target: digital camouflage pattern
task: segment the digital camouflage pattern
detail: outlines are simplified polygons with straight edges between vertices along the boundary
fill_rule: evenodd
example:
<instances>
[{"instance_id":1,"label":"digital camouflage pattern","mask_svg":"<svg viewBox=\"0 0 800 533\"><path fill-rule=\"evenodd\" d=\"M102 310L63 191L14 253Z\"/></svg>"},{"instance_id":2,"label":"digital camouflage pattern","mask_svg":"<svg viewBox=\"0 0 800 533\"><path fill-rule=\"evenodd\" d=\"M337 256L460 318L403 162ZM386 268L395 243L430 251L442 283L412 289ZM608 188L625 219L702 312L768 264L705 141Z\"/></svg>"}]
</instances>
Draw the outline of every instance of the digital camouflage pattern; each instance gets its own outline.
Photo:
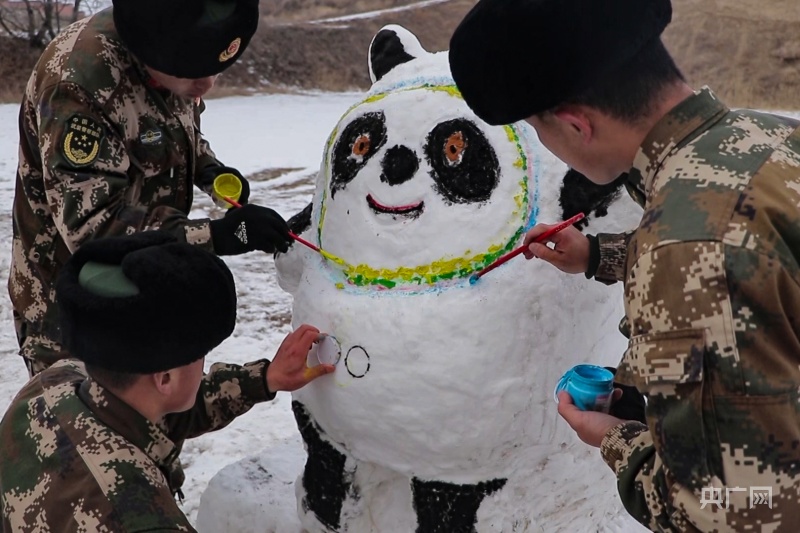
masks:
<instances>
[{"instance_id":1,"label":"digital camouflage pattern","mask_svg":"<svg viewBox=\"0 0 800 533\"><path fill-rule=\"evenodd\" d=\"M32 379L13 400L0 425L0 503L3 533L124 533L162 531L195 531L171 495L179 488L170 484L170 474L178 459L178 453L183 440L222 428L257 403L273 399L275 395L266 389L267 360L241 366L215 363L202 381L195 406L189 411L168 416L157 426L87 376L83 363L64 359Z\"/></svg>"},{"instance_id":2,"label":"digital camouflage pattern","mask_svg":"<svg viewBox=\"0 0 800 533\"><path fill-rule=\"evenodd\" d=\"M631 384L647 395L647 426L631 421L616 427L605 438L601 448L604 459L616 471L621 497L630 514L653 531L725 531L800 532L800 193L800 123L796 120L750 111L730 111L705 88L678 105L655 126L641 146L629 178L645 200L643 218L629 245L626 268L625 300L630 342L615 379Z\"/></svg>"},{"instance_id":3,"label":"digital camouflage pattern","mask_svg":"<svg viewBox=\"0 0 800 533\"><path fill-rule=\"evenodd\" d=\"M154 87L141 63L129 54L116 34L110 9L69 26L46 48L29 80L20 114L20 149L13 214L13 243L9 287L21 349L33 375L66 355L61 347L53 285L62 264L86 239L125 234L156 228L174 233L178 238L211 250L209 220L187 220L192 201L192 179L201 168L220 164L199 131L199 117L204 107L202 102L181 98Z\"/></svg>"},{"instance_id":4,"label":"digital camouflage pattern","mask_svg":"<svg viewBox=\"0 0 800 533\"><path fill-rule=\"evenodd\" d=\"M620 234L607 234L601 233L597 235L600 254L600 260L596 271L594 275L594 279L608 284L624 280L628 243L633 234L633 231Z\"/></svg>"}]
</instances>

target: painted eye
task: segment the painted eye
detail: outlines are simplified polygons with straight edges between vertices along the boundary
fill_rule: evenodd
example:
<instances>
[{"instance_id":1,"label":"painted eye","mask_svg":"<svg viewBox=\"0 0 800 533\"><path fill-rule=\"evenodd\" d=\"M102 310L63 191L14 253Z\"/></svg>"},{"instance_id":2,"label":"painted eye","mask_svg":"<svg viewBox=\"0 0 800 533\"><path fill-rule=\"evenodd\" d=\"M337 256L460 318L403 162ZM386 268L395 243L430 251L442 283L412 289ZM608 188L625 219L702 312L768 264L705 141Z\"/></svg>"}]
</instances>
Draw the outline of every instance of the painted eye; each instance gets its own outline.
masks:
<instances>
[{"instance_id":1,"label":"painted eye","mask_svg":"<svg viewBox=\"0 0 800 533\"><path fill-rule=\"evenodd\" d=\"M480 128L474 122L461 118L438 123L428 134L424 148L425 158L430 166L430 175L434 182L436 191L450 204L463 204L484 202L488 201L499 182L500 168L497 156L491 144Z\"/></svg>"},{"instance_id":2,"label":"painted eye","mask_svg":"<svg viewBox=\"0 0 800 533\"><path fill-rule=\"evenodd\" d=\"M334 145L331 156L331 199L335 196L336 192L344 188L379 150L385 144L387 132L384 115L380 112L370 112L355 118L344 127L339 138Z\"/></svg>"},{"instance_id":3,"label":"painted eye","mask_svg":"<svg viewBox=\"0 0 800 533\"><path fill-rule=\"evenodd\" d=\"M358 157L363 157L368 154L370 149L371 143L370 138L368 134L362 134L354 141L352 148L352 154Z\"/></svg>"},{"instance_id":4,"label":"painted eye","mask_svg":"<svg viewBox=\"0 0 800 533\"><path fill-rule=\"evenodd\" d=\"M444 150L444 154L447 160L447 163L452 166L458 164L462 159L465 148L466 150L467 144L461 131L457 131L452 133L445 141Z\"/></svg>"}]
</instances>

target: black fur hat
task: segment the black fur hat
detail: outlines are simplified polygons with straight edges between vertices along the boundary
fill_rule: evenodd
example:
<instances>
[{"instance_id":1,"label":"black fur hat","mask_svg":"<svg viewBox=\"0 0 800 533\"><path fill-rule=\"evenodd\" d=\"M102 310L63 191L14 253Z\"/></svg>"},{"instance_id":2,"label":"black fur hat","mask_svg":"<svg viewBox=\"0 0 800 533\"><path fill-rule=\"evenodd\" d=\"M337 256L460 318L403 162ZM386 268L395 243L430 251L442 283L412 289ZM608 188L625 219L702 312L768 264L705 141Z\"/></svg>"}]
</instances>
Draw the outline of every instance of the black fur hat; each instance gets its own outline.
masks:
<instances>
[{"instance_id":1,"label":"black fur hat","mask_svg":"<svg viewBox=\"0 0 800 533\"><path fill-rule=\"evenodd\" d=\"M480 0L459 24L450 40L449 60L453 77L468 106L482 119L492 125L510 124L554 107L587 89L634 57L646 44L659 37L672 18L671 0Z\"/></svg>"},{"instance_id":2,"label":"black fur hat","mask_svg":"<svg viewBox=\"0 0 800 533\"><path fill-rule=\"evenodd\" d=\"M113 0L114 23L121 39L132 53L146 65L156 70L175 77L195 79L218 74L233 64L245 50L257 28L259 17L259 0Z\"/></svg>"},{"instance_id":3,"label":"black fur hat","mask_svg":"<svg viewBox=\"0 0 800 533\"><path fill-rule=\"evenodd\" d=\"M236 317L236 293L232 274L222 260L208 252L186 243L179 243L169 234L157 230L124 237L111 237L89 241L82 245L63 267L56 286L64 344L73 357L98 367L118 372L147 374L176 368L198 360L228 337L234 329ZM103 266L96 278L82 275L83 268ZM122 272L112 273L117 265Z\"/></svg>"}]
</instances>

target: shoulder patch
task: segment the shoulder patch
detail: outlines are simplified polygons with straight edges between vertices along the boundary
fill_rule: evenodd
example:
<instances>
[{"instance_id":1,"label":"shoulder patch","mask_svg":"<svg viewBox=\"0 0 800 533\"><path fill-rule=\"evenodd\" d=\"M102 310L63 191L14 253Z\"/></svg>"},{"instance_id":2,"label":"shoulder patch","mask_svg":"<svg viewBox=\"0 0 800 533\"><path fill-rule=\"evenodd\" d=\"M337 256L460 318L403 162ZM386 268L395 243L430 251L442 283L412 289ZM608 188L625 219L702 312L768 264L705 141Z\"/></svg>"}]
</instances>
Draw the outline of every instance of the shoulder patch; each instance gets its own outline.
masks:
<instances>
[{"instance_id":1,"label":"shoulder patch","mask_svg":"<svg viewBox=\"0 0 800 533\"><path fill-rule=\"evenodd\" d=\"M64 139L62 145L62 153L66 161L74 167L88 166L96 160L99 154L101 144L104 138L104 130L102 125L92 117L81 114L74 114L68 120L64 132Z\"/></svg>"}]
</instances>

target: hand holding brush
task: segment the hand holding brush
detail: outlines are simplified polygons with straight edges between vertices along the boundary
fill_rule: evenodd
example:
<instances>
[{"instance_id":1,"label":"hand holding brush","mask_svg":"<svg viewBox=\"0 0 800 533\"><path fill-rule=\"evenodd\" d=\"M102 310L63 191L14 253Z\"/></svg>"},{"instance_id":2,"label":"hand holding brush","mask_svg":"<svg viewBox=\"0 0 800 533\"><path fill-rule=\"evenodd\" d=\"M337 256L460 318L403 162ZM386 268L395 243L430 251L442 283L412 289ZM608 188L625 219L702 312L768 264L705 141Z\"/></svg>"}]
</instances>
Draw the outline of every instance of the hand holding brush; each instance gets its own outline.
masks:
<instances>
[{"instance_id":1,"label":"hand holding brush","mask_svg":"<svg viewBox=\"0 0 800 533\"><path fill-rule=\"evenodd\" d=\"M546 242L550 237L581 220L585 216L582 212L558 224L548 227L541 233L535 236L529 238L530 232L526 237L523 245L504 255L499 258L491 264L480 271L472 275L469 280L470 284L474 285L482 276L520 254L525 253L526 257L530 258L534 256L528 249L532 242L539 243Z\"/></svg>"},{"instance_id":2,"label":"hand holding brush","mask_svg":"<svg viewBox=\"0 0 800 533\"><path fill-rule=\"evenodd\" d=\"M538 258L549 263L565 273L574 274L585 273L589 265L590 255L590 242L586 235L576 228L572 227L566 227L559 231L551 233L552 229L557 226L545 224L538 224L526 233L523 243L525 249L523 253L527 259Z\"/></svg>"},{"instance_id":3,"label":"hand holding brush","mask_svg":"<svg viewBox=\"0 0 800 533\"><path fill-rule=\"evenodd\" d=\"M287 226L288 236L303 245L319 253L324 257L338 264L345 265L344 261L340 258L323 250L319 247L290 231ZM238 208L242 208L242 205L232 198L226 196L222 196L222 199L228 203L233 207ZM285 252L287 249L281 249L280 252Z\"/></svg>"}]
</instances>

